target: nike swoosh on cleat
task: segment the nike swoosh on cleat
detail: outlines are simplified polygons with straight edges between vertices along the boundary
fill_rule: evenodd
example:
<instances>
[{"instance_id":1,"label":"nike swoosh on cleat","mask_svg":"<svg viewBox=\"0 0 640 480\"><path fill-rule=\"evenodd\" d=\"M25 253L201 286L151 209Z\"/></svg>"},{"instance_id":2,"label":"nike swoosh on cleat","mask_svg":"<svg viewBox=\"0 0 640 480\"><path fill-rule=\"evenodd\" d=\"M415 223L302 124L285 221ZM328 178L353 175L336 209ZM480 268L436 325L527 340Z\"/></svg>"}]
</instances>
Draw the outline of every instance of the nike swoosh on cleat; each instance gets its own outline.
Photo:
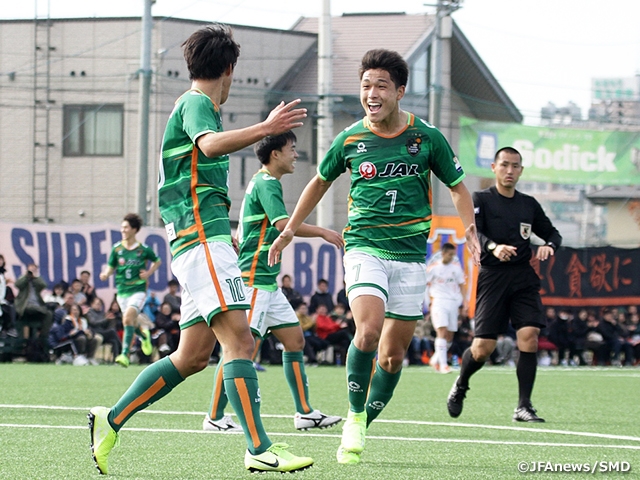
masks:
<instances>
[{"instance_id":1,"label":"nike swoosh on cleat","mask_svg":"<svg viewBox=\"0 0 640 480\"><path fill-rule=\"evenodd\" d=\"M255 458L253 459L267 466L274 468L278 468L279 466L279 462L276 458L276 461L272 463L261 460L259 459Z\"/></svg>"}]
</instances>

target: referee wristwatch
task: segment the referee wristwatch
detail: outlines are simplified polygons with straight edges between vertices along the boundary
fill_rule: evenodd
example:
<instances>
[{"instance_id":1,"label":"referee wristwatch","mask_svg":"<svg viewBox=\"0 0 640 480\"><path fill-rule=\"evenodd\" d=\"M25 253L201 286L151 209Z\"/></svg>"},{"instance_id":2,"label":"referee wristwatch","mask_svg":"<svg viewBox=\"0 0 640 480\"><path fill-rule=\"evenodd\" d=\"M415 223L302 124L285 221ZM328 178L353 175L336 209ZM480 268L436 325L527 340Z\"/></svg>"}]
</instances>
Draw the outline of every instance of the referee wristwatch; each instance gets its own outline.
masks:
<instances>
[{"instance_id":1,"label":"referee wristwatch","mask_svg":"<svg viewBox=\"0 0 640 480\"><path fill-rule=\"evenodd\" d=\"M496 249L497 245L494 241L490 241L487 245L487 250L492 253Z\"/></svg>"},{"instance_id":2,"label":"referee wristwatch","mask_svg":"<svg viewBox=\"0 0 640 480\"><path fill-rule=\"evenodd\" d=\"M554 251L554 253L557 249L557 245L554 243L550 241L548 243L547 241L545 245L551 247Z\"/></svg>"}]
</instances>

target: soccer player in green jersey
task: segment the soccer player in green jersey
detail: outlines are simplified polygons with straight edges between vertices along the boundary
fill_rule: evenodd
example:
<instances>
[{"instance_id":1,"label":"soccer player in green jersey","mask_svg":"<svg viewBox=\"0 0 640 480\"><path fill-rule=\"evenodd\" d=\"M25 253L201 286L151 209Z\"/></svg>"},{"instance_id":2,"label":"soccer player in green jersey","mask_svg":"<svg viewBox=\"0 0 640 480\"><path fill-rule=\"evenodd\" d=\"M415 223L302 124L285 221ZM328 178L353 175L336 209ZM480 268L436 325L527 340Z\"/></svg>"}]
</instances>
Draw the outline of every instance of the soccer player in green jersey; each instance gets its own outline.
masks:
<instances>
[{"instance_id":1,"label":"soccer player in green jersey","mask_svg":"<svg viewBox=\"0 0 640 480\"><path fill-rule=\"evenodd\" d=\"M314 459L292 455L285 444L272 443L265 431L260 418L260 392L256 373L251 359L254 343L245 312L249 307L231 238L228 187L229 153L240 150L269 135L277 135L302 125L307 110L295 108L300 102L280 103L263 122L245 128L223 132L219 107L228 99L239 49L228 26L215 24L197 30L183 44L184 54L192 82L191 89L178 99L166 126L159 171L159 206L173 257L171 267L182 288L181 333L178 349L170 355L148 366L112 408L93 407L89 414L92 453L99 472L107 474L108 456L118 440L118 432L130 417L166 395L186 378L204 369L217 339L225 354L224 377L226 392L243 428L248 447L243 461L249 471L294 471L311 467Z\"/></svg>"},{"instance_id":2,"label":"soccer player in green jersey","mask_svg":"<svg viewBox=\"0 0 640 480\"><path fill-rule=\"evenodd\" d=\"M248 317L253 336L262 340L271 333L284 345L283 370L295 404L294 426L297 430L332 427L341 421L341 417L326 415L312 407L309 401L308 384L303 358L305 339L296 314L277 284L277 277L280 272L280 265L268 266L268 249L285 226L289 217L285 207L280 180L284 174L293 174L298 155L295 148L296 136L290 131L280 135L266 137L255 146L256 155L263 166L253 177L247 187L241 209L237 237L239 245L239 264L245 286L245 296L252 302ZM227 402L224 384L221 379L219 362L214 379L214 386L209 414L203 420L203 430L225 432L238 431L239 427L224 412ZM316 226L303 223L295 234L302 237L320 237L339 248L343 247L342 236L337 232Z\"/></svg>"},{"instance_id":3,"label":"soccer player in green jersey","mask_svg":"<svg viewBox=\"0 0 640 480\"><path fill-rule=\"evenodd\" d=\"M99 277L104 281L115 272L117 292L116 298L122 312L124 329L122 353L115 358L115 362L125 367L129 366L129 351L135 332L141 339L141 349L145 355L150 355L152 351L151 337L148 328L141 328L138 317L143 308L146 299L147 279L152 276L162 262L151 248L145 244L138 241L136 236L142 225L142 219L136 213L130 213L125 216L121 224L122 240L114 245L107 263ZM151 261L151 266L147 269L147 263Z\"/></svg>"},{"instance_id":4,"label":"soccer player in green jersey","mask_svg":"<svg viewBox=\"0 0 640 480\"><path fill-rule=\"evenodd\" d=\"M472 197L463 182L464 172L447 141L436 128L399 107L408 78L408 65L397 52L381 49L368 51L363 57L360 69L360 97L366 116L340 133L319 165L317 174L305 188L286 227L274 242L269 253L270 264L277 262L281 252L336 178L349 169L351 180L347 225L344 230L345 250L344 262L346 287L357 330L347 355L347 382L350 407L337 453L338 463L357 464L364 449L366 429L388 403L399 380L404 359L418 319L422 317L421 307L426 283L426 247L431 221L431 201L430 172L434 173L450 190L453 202L464 224L467 244L475 263L479 258L479 246L476 233Z\"/></svg>"}]
</instances>

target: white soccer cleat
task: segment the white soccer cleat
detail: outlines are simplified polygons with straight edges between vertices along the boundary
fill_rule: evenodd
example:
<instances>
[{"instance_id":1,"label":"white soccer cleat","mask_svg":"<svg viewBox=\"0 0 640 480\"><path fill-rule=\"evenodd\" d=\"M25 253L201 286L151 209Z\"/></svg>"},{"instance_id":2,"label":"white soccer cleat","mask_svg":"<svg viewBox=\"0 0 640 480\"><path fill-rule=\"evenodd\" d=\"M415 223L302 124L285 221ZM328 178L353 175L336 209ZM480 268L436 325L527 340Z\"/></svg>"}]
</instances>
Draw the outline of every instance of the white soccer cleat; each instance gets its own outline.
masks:
<instances>
[{"instance_id":1,"label":"white soccer cleat","mask_svg":"<svg viewBox=\"0 0 640 480\"><path fill-rule=\"evenodd\" d=\"M306 430L314 428L322 429L332 427L339 423L343 419L339 416L330 416L324 414L318 410L313 410L312 412L304 414L297 412L294 417L294 425L297 430Z\"/></svg>"},{"instance_id":2,"label":"white soccer cleat","mask_svg":"<svg viewBox=\"0 0 640 480\"><path fill-rule=\"evenodd\" d=\"M221 419L217 420L212 420L207 413L203 421L203 430L207 431L223 433L237 432L241 432L243 431L242 427L236 424L232 419L230 415L224 415Z\"/></svg>"}]
</instances>

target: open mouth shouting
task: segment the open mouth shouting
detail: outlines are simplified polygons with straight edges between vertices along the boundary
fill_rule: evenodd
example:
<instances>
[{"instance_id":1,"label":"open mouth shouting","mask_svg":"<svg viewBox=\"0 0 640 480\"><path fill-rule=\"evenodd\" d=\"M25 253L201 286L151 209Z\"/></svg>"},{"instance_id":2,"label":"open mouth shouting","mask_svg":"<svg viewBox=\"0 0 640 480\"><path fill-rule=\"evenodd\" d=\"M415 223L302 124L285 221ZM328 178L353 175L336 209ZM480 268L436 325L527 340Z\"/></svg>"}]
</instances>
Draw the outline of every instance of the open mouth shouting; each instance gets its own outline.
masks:
<instances>
[{"instance_id":1,"label":"open mouth shouting","mask_svg":"<svg viewBox=\"0 0 640 480\"><path fill-rule=\"evenodd\" d=\"M369 111L373 114L374 114L380 111L382 106L381 103L371 103L371 102L367 104L368 106Z\"/></svg>"}]
</instances>

